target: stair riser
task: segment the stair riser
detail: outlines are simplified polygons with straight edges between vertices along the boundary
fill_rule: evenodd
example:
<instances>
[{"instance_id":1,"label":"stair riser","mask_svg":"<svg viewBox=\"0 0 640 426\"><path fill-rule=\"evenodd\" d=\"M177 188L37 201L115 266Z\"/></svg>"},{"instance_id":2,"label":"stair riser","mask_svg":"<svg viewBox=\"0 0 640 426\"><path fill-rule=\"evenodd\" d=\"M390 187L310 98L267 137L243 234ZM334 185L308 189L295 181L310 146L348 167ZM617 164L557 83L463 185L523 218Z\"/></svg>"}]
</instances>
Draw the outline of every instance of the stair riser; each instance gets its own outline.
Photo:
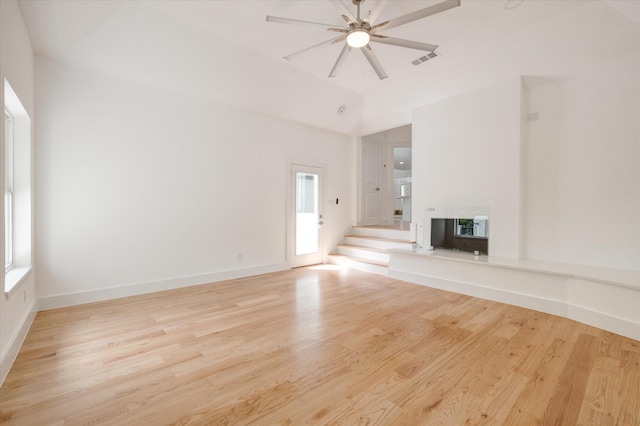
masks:
<instances>
[{"instance_id":1,"label":"stair riser","mask_svg":"<svg viewBox=\"0 0 640 426\"><path fill-rule=\"evenodd\" d=\"M366 250L366 248L347 247L341 246L337 246L337 253L342 255L351 256L383 262L389 262L390 258L389 253L383 252L375 252Z\"/></svg>"},{"instance_id":2,"label":"stair riser","mask_svg":"<svg viewBox=\"0 0 640 426\"><path fill-rule=\"evenodd\" d=\"M408 242L401 242L382 240L373 240L362 238L348 236L344 238L344 243L346 244L373 248L387 250L392 248L405 249L409 250L412 249L412 244Z\"/></svg>"},{"instance_id":3,"label":"stair riser","mask_svg":"<svg viewBox=\"0 0 640 426\"><path fill-rule=\"evenodd\" d=\"M337 257L329 256L328 263L332 264L348 266L350 268L367 272L388 276L388 267L376 265L369 264L355 261L347 260Z\"/></svg>"},{"instance_id":4,"label":"stair riser","mask_svg":"<svg viewBox=\"0 0 640 426\"><path fill-rule=\"evenodd\" d=\"M409 231L397 230L393 229L375 228L369 228L353 227L350 233L355 235L373 237L379 238L396 239L410 241L410 235Z\"/></svg>"}]
</instances>

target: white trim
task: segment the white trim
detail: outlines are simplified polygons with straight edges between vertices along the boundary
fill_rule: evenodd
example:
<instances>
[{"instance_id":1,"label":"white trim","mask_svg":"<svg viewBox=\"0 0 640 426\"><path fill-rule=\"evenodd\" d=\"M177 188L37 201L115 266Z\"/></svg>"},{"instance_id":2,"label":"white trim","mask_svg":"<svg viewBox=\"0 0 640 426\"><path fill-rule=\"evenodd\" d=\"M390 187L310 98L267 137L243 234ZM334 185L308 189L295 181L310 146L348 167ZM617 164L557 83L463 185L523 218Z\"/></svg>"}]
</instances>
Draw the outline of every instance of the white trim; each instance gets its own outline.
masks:
<instances>
[{"instance_id":1,"label":"white trim","mask_svg":"<svg viewBox=\"0 0 640 426\"><path fill-rule=\"evenodd\" d=\"M11 143L5 159L11 166L6 168L10 175L5 186L5 198L8 192L11 196L5 199L5 209L10 208L5 219L5 226L9 225L5 240L5 257L9 256L9 261L5 266L5 281L4 292L7 297L30 271L33 259L33 160L32 122L16 93L12 89L8 81L4 78L4 92L5 114L11 118L12 123L11 127L12 133L6 138Z\"/></svg>"},{"instance_id":2,"label":"white trim","mask_svg":"<svg viewBox=\"0 0 640 426\"><path fill-rule=\"evenodd\" d=\"M11 114L5 108L4 112L5 116L5 183L4 207L5 245L5 275L13 268L14 241L13 243L14 227L14 209L13 205L14 193L14 141L13 118ZM5 283L5 291L8 291L7 285Z\"/></svg>"},{"instance_id":3,"label":"white trim","mask_svg":"<svg viewBox=\"0 0 640 426\"><path fill-rule=\"evenodd\" d=\"M598 267L521 259L499 258L500 257L482 255L476 258L472 253L440 249L430 250L409 251L401 249L390 249L391 253L406 254L431 259L487 266L487 267L509 269L546 275L553 275L564 277L604 283L616 286L640 290L640 271L614 269Z\"/></svg>"},{"instance_id":4,"label":"white trim","mask_svg":"<svg viewBox=\"0 0 640 426\"><path fill-rule=\"evenodd\" d=\"M5 297L11 297L14 292L29 274L33 268L32 266L22 267L18 267L14 266L5 273L5 280L4 289Z\"/></svg>"},{"instance_id":5,"label":"white trim","mask_svg":"<svg viewBox=\"0 0 640 426\"><path fill-rule=\"evenodd\" d=\"M217 272L208 274L197 275L151 282L141 283L118 287L57 295L40 298L38 302L39 310L45 310L65 307L126 297L174 289L223 281L276 272L290 269L287 263L277 263L249 268Z\"/></svg>"},{"instance_id":6,"label":"white trim","mask_svg":"<svg viewBox=\"0 0 640 426\"><path fill-rule=\"evenodd\" d=\"M0 385L3 383L13 364L22 346L35 317L37 314L35 300L27 311L26 309L26 314L22 320L19 327L15 329L6 346L4 351L0 356Z\"/></svg>"},{"instance_id":7,"label":"white trim","mask_svg":"<svg viewBox=\"0 0 640 426\"><path fill-rule=\"evenodd\" d=\"M619 334L640 341L640 314L637 310L637 302L640 302L640 287L626 282L606 282L600 276L589 277L584 274L557 271L560 264L549 264L550 268L546 271L539 267L532 268L528 261L521 260L522 266L500 264L494 257L492 263L410 252L402 250L392 250L389 272L390 277L422 285L531 309L564 317ZM565 265L569 270L576 265ZM593 268L599 272L601 268Z\"/></svg>"},{"instance_id":8,"label":"white trim","mask_svg":"<svg viewBox=\"0 0 640 426\"><path fill-rule=\"evenodd\" d=\"M13 192L14 188L14 120L12 115L6 109L4 110L5 116L5 192Z\"/></svg>"},{"instance_id":9,"label":"white trim","mask_svg":"<svg viewBox=\"0 0 640 426\"><path fill-rule=\"evenodd\" d=\"M471 284L445 279L430 277L414 273L395 270L390 270L388 275L392 278L437 289L458 293L480 298L523 307L556 315L563 316L566 311L565 304L551 299L524 294L502 290L484 286Z\"/></svg>"},{"instance_id":10,"label":"white trim","mask_svg":"<svg viewBox=\"0 0 640 426\"><path fill-rule=\"evenodd\" d=\"M588 308L547 298L513 292L477 285L463 283L444 279L428 277L420 274L394 270L389 270L389 276L392 278L437 289L454 292L484 299L522 307L563 317L619 334L640 341L640 325L634 322L605 313L596 311Z\"/></svg>"}]
</instances>

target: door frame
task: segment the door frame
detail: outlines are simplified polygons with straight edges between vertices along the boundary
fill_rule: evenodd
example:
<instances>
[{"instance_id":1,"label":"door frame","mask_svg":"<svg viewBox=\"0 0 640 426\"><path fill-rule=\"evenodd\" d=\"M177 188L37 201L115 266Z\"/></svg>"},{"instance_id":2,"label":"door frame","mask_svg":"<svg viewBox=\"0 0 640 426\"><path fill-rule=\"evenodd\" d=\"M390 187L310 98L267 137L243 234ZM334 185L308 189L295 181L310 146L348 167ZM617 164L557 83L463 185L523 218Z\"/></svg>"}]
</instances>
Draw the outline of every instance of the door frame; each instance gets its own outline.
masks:
<instances>
[{"instance_id":1,"label":"door frame","mask_svg":"<svg viewBox=\"0 0 640 426\"><path fill-rule=\"evenodd\" d=\"M321 223L325 221L325 202L324 198L325 174L325 167L318 165L305 164L292 162L288 165L289 173L287 196L287 239L286 244L287 262L290 268L293 268L324 263L326 260L326 252L324 240L324 224L319 225L318 246L318 253L316 258L310 255L304 255L308 259L297 259L295 254L296 246L296 219L295 215L296 201L296 173L300 171L319 174L320 178L318 193L318 206ZM303 263L309 259L313 259L310 263Z\"/></svg>"},{"instance_id":2,"label":"door frame","mask_svg":"<svg viewBox=\"0 0 640 426\"><path fill-rule=\"evenodd\" d=\"M391 164L390 173L387 174L387 179L386 184L389 189L387 200L384 201L385 209L388 209L391 215L392 223L393 221L394 213L393 215L394 207L395 187L394 176L395 158L394 151L395 148L411 148L413 154L412 140L405 141L397 141L389 143L387 148L388 150L387 155L389 159L389 163ZM414 222L412 213L412 218L410 222ZM413 175L413 169L412 172Z\"/></svg>"}]
</instances>

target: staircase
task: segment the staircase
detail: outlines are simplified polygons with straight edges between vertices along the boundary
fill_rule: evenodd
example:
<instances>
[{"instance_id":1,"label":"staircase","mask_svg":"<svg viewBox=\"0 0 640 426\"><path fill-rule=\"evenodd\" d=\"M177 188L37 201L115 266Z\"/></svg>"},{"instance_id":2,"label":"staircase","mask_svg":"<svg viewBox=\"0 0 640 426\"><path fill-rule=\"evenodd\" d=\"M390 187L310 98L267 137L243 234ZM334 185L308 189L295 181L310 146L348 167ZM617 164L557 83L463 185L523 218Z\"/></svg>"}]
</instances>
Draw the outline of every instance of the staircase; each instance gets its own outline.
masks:
<instances>
[{"instance_id":1,"label":"staircase","mask_svg":"<svg viewBox=\"0 0 640 426\"><path fill-rule=\"evenodd\" d=\"M389 250L394 248L411 249L410 234L409 229L400 229L389 227L367 226L355 226L351 230L337 246L334 252L329 255L328 262L332 264L345 265L356 269L388 276L388 268L390 257Z\"/></svg>"}]
</instances>

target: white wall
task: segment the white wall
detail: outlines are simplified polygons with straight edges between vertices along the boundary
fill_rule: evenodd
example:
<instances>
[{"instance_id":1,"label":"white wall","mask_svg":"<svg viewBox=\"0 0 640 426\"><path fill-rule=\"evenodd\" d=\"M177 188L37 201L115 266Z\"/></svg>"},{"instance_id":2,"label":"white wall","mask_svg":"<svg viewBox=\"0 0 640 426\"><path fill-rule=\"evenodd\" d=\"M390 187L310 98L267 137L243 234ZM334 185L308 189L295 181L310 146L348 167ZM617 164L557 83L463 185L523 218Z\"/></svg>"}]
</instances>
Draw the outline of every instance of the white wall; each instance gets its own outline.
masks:
<instances>
[{"instance_id":1,"label":"white wall","mask_svg":"<svg viewBox=\"0 0 640 426\"><path fill-rule=\"evenodd\" d=\"M525 14L544 17L545 11L555 11L540 21L533 19L521 26L512 26L512 32L498 36L492 32L492 22L483 18L483 28L476 28L472 25L461 25L455 36L447 40L438 39L437 30L432 38L440 45L438 58L416 67L411 65L411 74L406 80L411 83L409 90L400 90L395 86L385 84L365 95L362 129L365 134L371 133L410 122L413 109L490 85L518 75L575 77L591 67L607 63L621 51L638 43L638 13L634 20L618 11L638 10L636 2L624 0L542 1L530 0L515 9L508 10L503 7L505 2L462 1L462 6L442 14L458 14L462 23L468 13L470 23L486 7L501 8L501 12L493 15L497 27L504 28L503 21L510 21L512 15ZM438 15L424 19L424 25L433 25ZM477 48L469 50L472 45Z\"/></svg>"},{"instance_id":2,"label":"white wall","mask_svg":"<svg viewBox=\"0 0 640 426\"><path fill-rule=\"evenodd\" d=\"M2 1L0 5L0 98L4 100L4 77L10 83L28 114L32 119L32 127L34 123L34 62L31 44L26 28L16 2L11 0ZM0 382L2 382L14 359L31 322L35 305L36 296L35 285L35 271L32 271L10 295L6 294L0 296ZM4 120L0 120L0 133L2 140L0 151L2 170L0 179L4 180ZM4 227L2 227L3 243L0 249L4 259ZM1 287L4 288L4 274ZM4 215L4 208L0 214Z\"/></svg>"},{"instance_id":3,"label":"white wall","mask_svg":"<svg viewBox=\"0 0 640 426\"><path fill-rule=\"evenodd\" d=\"M425 208L449 206L490 206L490 224L489 255L513 258L519 258L520 200L520 145L521 85L520 78L512 78L501 83L431 104L414 110L412 148L413 161L412 182L412 221L419 223L424 220ZM430 223L425 221L425 235L429 235Z\"/></svg>"},{"instance_id":4,"label":"white wall","mask_svg":"<svg viewBox=\"0 0 640 426\"><path fill-rule=\"evenodd\" d=\"M490 255L640 271L640 166L640 36L635 44L616 52L607 52L607 58L580 69L572 76L525 77L522 96L519 92L517 79L425 106L414 111L413 172L414 220L418 221L427 206L490 205ZM539 119L528 122L520 117L520 99L523 106L522 114L537 113Z\"/></svg>"},{"instance_id":5,"label":"white wall","mask_svg":"<svg viewBox=\"0 0 640 426\"><path fill-rule=\"evenodd\" d=\"M582 74L572 78L546 79L529 79L531 87L525 92L528 112L538 112L539 120L528 123L523 176L525 181L524 222L525 258L635 270L640 268L640 50L636 50L615 61L607 61L599 66L586 69Z\"/></svg>"},{"instance_id":6,"label":"white wall","mask_svg":"<svg viewBox=\"0 0 640 426\"><path fill-rule=\"evenodd\" d=\"M37 128L37 261L39 265L39 295L52 306L71 301L59 296L150 283L145 289L162 288L160 284L179 285L192 276L206 277L225 271L278 269L286 266L286 209L290 162L325 166L325 241L334 241L351 223L354 216L354 138L222 104L210 99L182 94L45 59L37 58L37 80L39 124ZM328 204L328 198L340 197L339 205Z\"/></svg>"},{"instance_id":7,"label":"white wall","mask_svg":"<svg viewBox=\"0 0 640 426\"><path fill-rule=\"evenodd\" d=\"M521 44L522 58L512 57L496 66L497 75L501 66L511 66L511 75L525 74L521 91L518 78L414 109L413 168L414 221L425 216L425 206L490 205L490 257L473 258L464 255L452 263L450 253L392 253L389 276L426 285L557 314L636 339L639 335L640 279L640 57L640 26L598 2L590 2L575 13L560 16L543 23L538 42L544 53ZM523 59L543 56L555 61L527 64ZM533 112L540 117L534 121L525 120ZM576 48L585 43L592 46L586 51ZM494 47L494 55L504 51ZM456 157L460 151L467 156Z\"/></svg>"},{"instance_id":8,"label":"white wall","mask_svg":"<svg viewBox=\"0 0 640 426\"><path fill-rule=\"evenodd\" d=\"M73 2L46 2L21 2L20 6L31 19L31 31L38 47L38 39L47 38L47 44L55 46L54 53L45 56L91 68L96 71L120 76L127 80L164 89L190 97L212 99L221 103L351 135L357 135L361 121L363 96L297 69L284 59L273 59L215 34L209 27L214 25L209 22L202 26L193 24L194 20L182 20L180 16L194 9L181 7L180 2L100 2L100 7ZM212 13L211 9L224 8L224 2L202 2L203 14ZM346 106L343 114L337 112L341 105ZM70 26L67 19L75 24ZM42 32L40 28L51 30Z\"/></svg>"}]
</instances>

